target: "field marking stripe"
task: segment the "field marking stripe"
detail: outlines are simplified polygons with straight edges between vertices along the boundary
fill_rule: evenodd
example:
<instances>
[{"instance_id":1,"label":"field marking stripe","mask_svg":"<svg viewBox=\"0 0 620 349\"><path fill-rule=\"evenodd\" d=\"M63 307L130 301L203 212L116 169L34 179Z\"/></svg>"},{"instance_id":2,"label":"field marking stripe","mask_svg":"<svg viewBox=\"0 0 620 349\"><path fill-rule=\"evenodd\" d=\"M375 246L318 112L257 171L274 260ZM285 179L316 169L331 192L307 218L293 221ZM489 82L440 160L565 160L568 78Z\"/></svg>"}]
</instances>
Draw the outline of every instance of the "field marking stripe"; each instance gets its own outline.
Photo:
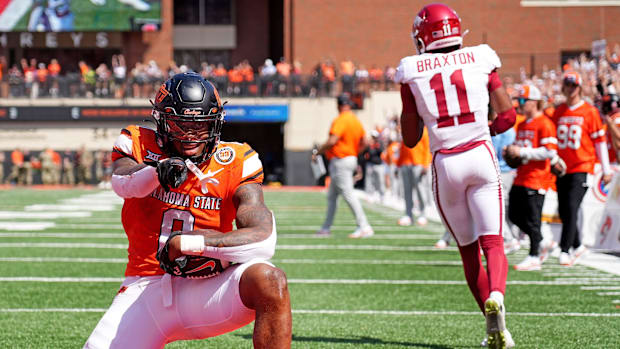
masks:
<instances>
[{"instance_id":1,"label":"field marking stripe","mask_svg":"<svg viewBox=\"0 0 620 349\"><path fill-rule=\"evenodd\" d=\"M126 264L128 260L127 258L87 258L65 257L0 257L0 262L41 262L45 263L52 262L84 263L121 263Z\"/></svg>"},{"instance_id":2,"label":"field marking stripe","mask_svg":"<svg viewBox=\"0 0 620 349\"><path fill-rule=\"evenodd\" d=\"M450 265L461 266L461 261L435 261L413 260L368 260L346 259L271 259L272 262L286 264L343 264L366 265L382 265L386 264L403 265ZM127 263L127 258L88 258L66 257L0 257L0 262L66 262L73 263L77 262L96 263Z\"/></svg>"},{"instance_id":3,"label":"field marking stripe","mask_svg":"<svg viewBox=\"0 0 620 349\"><path fill-rule=\"evenodd\" d=\"M384 239L388 240L397 239L407 240L411 239L418 240L436 240L439 238L437 234L388 234L374 233L376 234L368 238L374 240L380 239ZM278 234L278 238L299 239L306 238L323 239L330 238L323 236L317 236L314 234ZM372 226L376 229L376 226ZM282 229L279 226L278 229Z\"/></svg>"},{"instance_id":4,"label":"field marking stripe","mask_svg":"<svg viewBox=\"0 0 620 349\"><path fill-rule=\"evenodd\" d=\"M25 232L14 232L8 233L0 232L0 237L7 237L11 238L15 237L38 238L95 238L99 239L110 238L126 238L126 234L122 233L57 233L53 232L47 233Z\"/></svg>"},{"instance_id":5,"label":"field marking stripe","mask_svg":"<svg viewBox=\"0 0 620 349\"><path fill-rule=\"evenodd\" d=\"M620 286L583 286L579 288L582 290L610 290L608 291L616 290L620 290Z\"/></svg>"},{"instance_id":6,"label":"field marking stripe","mask_svg":"<svg viewBox=\"0 0 620 349\"><path fill-rule=\"evenodd\" d=\"M450 247L443 249L437 249L433 247L419 246L401 246L379 245L277 245L276 250L362 250L385 251L456 251L456 247ZM129 244L83 243L55 243L17 242L15 243L0 243L0 248L96 248L119 249L127 249Z\"/></svg>"},{"instance_id":7,"label":"field marking stripe","mask_svg":"<svg viewBox=\"0 0 620 349\"><path fill-rule=\"evenodd\" d=\"M317 310L293 309L292 314L305 314L336 315L383 315L406 316L443 316L450 315L473 316L481 316L480 312L474 311L407 311L385 310ZM50 312L63 312L80 313L95 312L100 313L105 312L109 309L101 308L0 308L0 313L27 313ZM559 313L545 313L523 312L508 312L509 316L547 317L563 316L574 317L620 317L620 313L579 313L575 312Z\"/></svg>"},{"instance_id":8,"label":"field marking stripe","mask_svg":"<svg viewBox=\"0 0 620 349\"><path fill-rule=\"evenodd\" d=\"M288 279L289 284L342 284L353 285L374 284L397 285L465 285L466 281L454 280L390 280L368 279ZM39 277L25 276L23 277L0 277L0 282L113 282L118 283L122 282L125 278L113 277ZM506 285L550 285L561 286L584 285L589 285L593 283L585 281L581 282L547 281L508 281Z\"/></svg>"},{"instance_id":9,"label":"field marking stripe","mask_svg":"<svg viewBox=\"0 0 620 349\"><path fill-rule=\"evenodd\" d=\"M60 238L126 238L126 233L81 233L59 232L25 232L17 231L15 232L0 232L0 237L18 237L41 238L51 237ZM433 240L438 239L436 235L424 234L377 234L369 238L376 240L384 239L389 240L408 240L412 239L417 240ZM318 236L314 234L278 234L278 238L297 239L323 239L326 237Z\"/></svg>"},{"instance_id":10,"label":"field marking stripe","mask_svg":"<svg viewBox=\"0 0 620 349\"><path fill-rule=\"evenodd\" d=\"M597 295L600 296L620 296L620 292L598 292Z\"/></svg>"}]
</instances>

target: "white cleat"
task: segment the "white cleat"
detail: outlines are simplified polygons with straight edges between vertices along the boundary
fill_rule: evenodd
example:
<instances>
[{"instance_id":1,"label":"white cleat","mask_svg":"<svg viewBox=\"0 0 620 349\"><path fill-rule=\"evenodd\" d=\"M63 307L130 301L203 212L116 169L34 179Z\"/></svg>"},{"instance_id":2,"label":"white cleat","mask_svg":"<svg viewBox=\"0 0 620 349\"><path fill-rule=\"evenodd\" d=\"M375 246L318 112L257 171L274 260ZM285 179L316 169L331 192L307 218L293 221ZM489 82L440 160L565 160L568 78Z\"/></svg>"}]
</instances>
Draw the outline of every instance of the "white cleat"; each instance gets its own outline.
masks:
<instances>
[{"instance_id":1,"label":"white cleat","mask_svg":"<svg viewBox=\"0 0 620 349\"><path fill-rule=\"evenodd\" d=\"M573 260L569 254L565 252L561 252L559 256L559 264L563 266L568 266L566 267L572 266L573 262Z\"/></svg>"},{"instance_id":2,"label":"white cleat","mask_svg":"<svg viewBox=\"0 0 620 349\"><path fill-rule=\"evenodd\" d=\"M573 263L574 263L581 257L587 254L588 250L589 249L582 244L578 248L574 250L573 255Z\"/></svg>"},{"instance_id":3,"label":"white cleat","mask_svg":"<svg viewBox=\"0 0 620 349\"><path fill-rule=\"evenodd\" d=\"M438 249L444 249L448 247L448 243L445 240L441 239L435 243L434 247Z\"/></svg>"},{"instance_id":4,"label":"white cleat","mask_svg":"<svg viewBox=\"0 0 620 349\"><path fill-rule=\"evenodd\" d=\"M408 216L402 216L398 221L398 225L403 226L411 226L412 224L412 219Z\"/></svg>"},{"instance_id":5,"label":"white cleat","mask_svg":"<svg viewBox=\"0 0 620 349\"><path fill-rule=\"evenodd\" d=\"M373 229L369 226L365 228L359 228L357 229L352 233L347 236L350 238L365 238L370 237L374 235L374 233Z\"/></svg>"},{"instance_id":6,"label":"white cleat","mask_svg":"<svg viewBox=\"0 0 620 349\"><path fill-rule=\"evenodd\" d=\"M121 3L134 7L136 10L141 11L149 11L151 7L150 4L147 3L142 0L117 0Z\"/></svg>"},{"instance_id":7,"label":"white cleat","mask_svg":"<svg viewBox=\"0 0 620 349\"><path fill-rule=\"evenodd\" d=\"M505 326L505 310L502 302L490 296L485 302L485 314L487 329L487 347L495 349L501 349L508 348L510 343L514 347L514 342L511 337ZM505 334L508 333L508 336Z\"/></svg>"},{"instance_id":8,"label":"white cleat","mask_svg":"<svg viewBox=\"0 0 620 349\"><path fill-rule=\"evenodd\" d=\"M540 258L541 264L545 262L549 256L552 251L557 247L557 242L556 242L552 240L542 240L541 245Z\"/></svg>"},{"instance_id":9,"label":"white cleat","mask_svg":"<svg viewBox=\"0 0 620 349\"><path fill-rule=\"evenodd\" d=\"M504 251L506 255L514 253L518 251L521 247L520 243L519 243L518 239L514 239L504 244Z\"/></svg>"},{"instance_id":10,"label":"white cleat","mask_svg":"<svg viewBox=\"0 0 620 349\"><path fill-rule=\"evenodd\" d=\"M540 258L541 257L528 255L522 262L516 265L514 265L514 269L516 270L523 271L532 271L541 270L541 263Z\"/></svg>"},{"instance_id":11,"label":"white cleat","mask_svg":"<svg viewBox=\"0 0 620 349\"><path fill-rule=\"evenodd\" d=\"M426 217L422 216L421 216L417 218L416 223L416 224L420 226L424 226L428 224L428 221Z\"/></svg>"}]
</instances>

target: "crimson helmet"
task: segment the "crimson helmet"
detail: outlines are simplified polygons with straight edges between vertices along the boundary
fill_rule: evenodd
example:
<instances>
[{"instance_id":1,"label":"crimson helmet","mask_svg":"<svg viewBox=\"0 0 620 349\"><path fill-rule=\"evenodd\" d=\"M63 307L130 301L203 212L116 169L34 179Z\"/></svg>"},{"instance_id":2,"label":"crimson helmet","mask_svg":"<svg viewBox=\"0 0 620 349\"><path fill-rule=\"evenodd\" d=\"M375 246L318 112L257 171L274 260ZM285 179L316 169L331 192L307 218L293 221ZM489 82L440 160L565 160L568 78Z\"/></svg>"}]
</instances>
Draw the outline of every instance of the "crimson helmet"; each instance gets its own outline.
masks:
<instances>
[{"instance_id":1,"label":"crimson helmet","mask_svg":"<svg viewBox=\"0 0 620 349\"><path fill-rule=\"evenodd\" d=\"M171 156L178 156L184 158L183 154L179 154L172 143L176 142L185 143L202 143L206 145L202 153L189 157L194 163L199 164L210 158L219 142L225 113L217 90L212 83L195 73L184 73L175 75L162 84L153 102L152 116L157 126L158 141L166 153Z\"/></svg>"},{"instance_id":2,"label":"crimson helmet","mask_svg":"<svg viewBox=\"0 0 620 349\"><path fill-rule=\"evenodd\" d=\"M445 4L435 3L426 6L421 9L414 20L412 31L412 37L418 53L423 53L447 47L456 46L460 47L462 44L462 36L460 18L454 10Z\"/></svg>"}]
</instances>

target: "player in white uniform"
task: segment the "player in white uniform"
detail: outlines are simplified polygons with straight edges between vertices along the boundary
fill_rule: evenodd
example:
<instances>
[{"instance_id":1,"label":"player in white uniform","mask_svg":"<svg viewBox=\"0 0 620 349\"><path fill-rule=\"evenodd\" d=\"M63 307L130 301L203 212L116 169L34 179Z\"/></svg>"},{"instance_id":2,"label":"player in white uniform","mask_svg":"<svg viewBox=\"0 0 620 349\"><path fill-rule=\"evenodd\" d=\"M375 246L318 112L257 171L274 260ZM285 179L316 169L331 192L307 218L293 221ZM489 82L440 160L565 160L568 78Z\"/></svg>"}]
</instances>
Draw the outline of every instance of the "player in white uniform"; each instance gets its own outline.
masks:
<instances>
[{"instance_id":1,"label":"player in white uniform","mask_svg":"<svg viewBox=\"0 0 620 349\"><path fill-rule=\"evenodd\" d=\"M396 72L395 81L401 84L401 97L403 104L401 120L403 140L411 148L420 140L425 125L428 129L432 155L433 191L438 209L444 224L454 237L459 247L468 284L487 321L487 337L482 344L497 348L513 347L514 342L505 327L504 295L508 265L503 248L503 193L497 159L490 136L505 131L514 125L516 115L509 96L503 87L496 71L502 64L495 52L487 45L461 48L462 34L459 16L449 7L442 4L432 4L423 7L414 20L412 36L419 54L403 58ZM488 103L499 115L489 126ZM487 271L483 266L480 255L481 248L487 261Z\"/></svg>"}]
</instances>

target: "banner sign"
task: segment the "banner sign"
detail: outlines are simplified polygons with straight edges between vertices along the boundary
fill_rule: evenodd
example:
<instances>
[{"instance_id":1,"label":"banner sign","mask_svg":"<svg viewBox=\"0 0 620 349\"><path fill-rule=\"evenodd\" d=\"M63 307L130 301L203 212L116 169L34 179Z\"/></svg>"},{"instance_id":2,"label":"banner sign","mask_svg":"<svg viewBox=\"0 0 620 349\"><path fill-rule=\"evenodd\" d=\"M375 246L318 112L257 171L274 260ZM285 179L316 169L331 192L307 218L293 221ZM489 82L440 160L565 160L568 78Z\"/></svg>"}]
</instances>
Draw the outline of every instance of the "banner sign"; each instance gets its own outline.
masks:
<instances>
[{"instance_id":1,"label":"banner sign","mask_svg":"<svg viewBox=\"0 0 620 349\"><path fill-rule=\"evenodd\" d=\"M152 108L140 106L121 106L55 107L23 107L0 107L0 123L7 122L36 122L59 121L120 121L135 122L150 118ZM235 106L225 106L226 115L224 120L234 123L241 122L264 123L271 123L286 122L288 118L288 105L237 105Z\"/></svg>"},{"instance_id":2,"label":"banner sign","mask_svg":"<svg viewBox=\"0 0 620 349\"><path fill-rule=\"evenodd\" d=\"M620 251L620 172L617 172L609 187L605 208L597 229L594 243L594 247L607 250Z\"/></svg>"},{"instance_id":3,"label":"banner sign","mask_svg":"<svg viewBox=\"0 0 620 349\"><path fill-rule=\"evenodd\" d=\"M289 113L288 105L235 105L233 106L225 106L224 108L226 112L225 120L229 122L258 122L262 123L266 122L271 123L287 122Z\"/></svg>"}]
</instances>

